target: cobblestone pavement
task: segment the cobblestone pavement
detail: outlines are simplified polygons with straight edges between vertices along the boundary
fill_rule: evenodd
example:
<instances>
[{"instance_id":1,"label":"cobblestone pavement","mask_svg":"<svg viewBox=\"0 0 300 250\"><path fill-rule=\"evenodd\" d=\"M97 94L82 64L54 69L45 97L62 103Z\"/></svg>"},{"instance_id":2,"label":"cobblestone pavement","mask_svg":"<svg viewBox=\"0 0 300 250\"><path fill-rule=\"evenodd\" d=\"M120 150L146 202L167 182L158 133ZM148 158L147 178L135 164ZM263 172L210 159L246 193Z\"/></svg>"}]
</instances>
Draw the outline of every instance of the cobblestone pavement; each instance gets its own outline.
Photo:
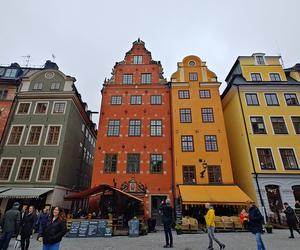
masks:
<instances>
[{"instance_id":1,"label":"cobblestone pavement","mask_svg":"<svg viewBox=\"0 0 300 250\"><path fill-rule=\"evenodd\" d=\"M131 238L123 236L108 238L64 238L61 244L60 250L137 250L152 250L163 249L164 241L164 236L163 232L158 232L135 238ZM267 250L300 250L300 239L299 235L295 235L295 239L288 239L289 234L288 230L274 230L273 234L264 234L263 237ZM225 250L256 250L256 244L254 236L250 233L242 232L244 233L217 233L216 236L218 239L226 244ZM187 250L203 250L207 249L208 240L206 234L189 234L177 235L173 231L174 241L174 249ZM43 245L39 242L35 238L31 240L30 250L41 250ZM9 250L13 248L14 241L12 238ZM219 249L216 245L214 249Z\"/></svg>"}]
</instances>

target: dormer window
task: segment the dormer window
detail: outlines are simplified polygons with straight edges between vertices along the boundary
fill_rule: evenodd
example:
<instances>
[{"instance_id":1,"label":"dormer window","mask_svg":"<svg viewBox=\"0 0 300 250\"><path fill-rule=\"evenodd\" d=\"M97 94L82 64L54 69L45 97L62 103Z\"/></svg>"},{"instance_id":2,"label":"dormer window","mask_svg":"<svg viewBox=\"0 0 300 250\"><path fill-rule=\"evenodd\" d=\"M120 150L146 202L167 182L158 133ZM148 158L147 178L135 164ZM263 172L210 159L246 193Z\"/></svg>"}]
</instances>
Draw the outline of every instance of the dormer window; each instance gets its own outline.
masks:
<instances>
[{"instance_id":1,"label":"dormer window","mask_svg":"<svg viewBox=\"0 0 300 250\"><path fill-rule=\"evenodd\" d=\"M256 60L256 63L259 65L264 65L265 63L264 56L255 56Z\"/></svg>"},{"instance_id":2,"label":"dormer window","mask_svg":"<svg viewBox=\"0 0 300 250\"><path fill-rule=\"evenodd\" d=\"M34 83L33 88L33 90L41 90L43 86L43 83Z\"/></svg>"},{"instance_id":3,"label":"dormer window","mask_svg":"<svg viewBox=\"0 0 300 250\"><path fill-rule=\"evenodd\" d=\"M269 76L270 76L270 80L273 81L281 81L280 75L277 73L270 73Z\"/></svg>"},{"instance_id":4,"label":"dormer window","mask_svg":"<svg viewBox=\"0 0 300 250\"><path fill-rule=\"evenodd\" d=\"M251 73L251 80L254 81L258 82L262 81L261 74L259 73Z\"/></svg>"},{"instance_id":5,"label":"dormer window","mask_svg":"<svg viewBox=\"0 0 300 250\"><path fill-rule=\"evenodd\" d=\"M140 55L136 55L138 56L134 56L133 59L133 64L142 64L142 56Z\"/></svg>"},{"instance_id":6,"label":"dormer window","mask_svg":"<svg viewBox=\"0 0 300 250\"><path fill-rule=\"evenodd\" d=\"M51 88L49 89L54 90L59 90L60 86L60 83L52 83L51 86Z\"/></svg>"},{"instance_id":7,"label":"dormer window","mask_svg":"<svg viewBox=\"0 0 300 250\"><path fill-rule=\"evenodd\" d=\"M5 75L3 76L8 77L10 77L11 78L16 76L17 70L18 69L6 69Z\"/></svg>"}]
</instances>

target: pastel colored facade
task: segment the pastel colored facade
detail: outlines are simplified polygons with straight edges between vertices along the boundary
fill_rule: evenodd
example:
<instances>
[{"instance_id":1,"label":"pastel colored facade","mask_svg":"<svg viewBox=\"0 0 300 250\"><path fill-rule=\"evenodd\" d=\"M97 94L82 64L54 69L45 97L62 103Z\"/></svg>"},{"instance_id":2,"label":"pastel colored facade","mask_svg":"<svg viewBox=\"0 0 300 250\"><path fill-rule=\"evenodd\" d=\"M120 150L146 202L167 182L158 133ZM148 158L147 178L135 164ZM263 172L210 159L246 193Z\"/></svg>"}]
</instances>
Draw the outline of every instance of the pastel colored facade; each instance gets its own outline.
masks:
<instances>
[{"instance_id":1,"label":"pastel colored facade","mask_svg":"<svg viewBox=\"0 0 300 250\"><path fill-rule=\"evenodd\" d=\"M206 63L196 56L187 56L178 65L177 71L172 75L170 84L171 88L172 126L173 158L174 183L176 186L175 194L176 218L177 223L180 223L181 217L186 215L198 218L199 214L204 213L204 204L208 202L215 205L216 210L219 215L228 215L229 210L224 208L225 204L231 206L231 214L238 213L237 206L244 205L250 198L234 184L226 132L221 101L219 90L220 85L215 74L207 68ZM226 191L230 196L219 195Z\"/></svg>"},{"instance_id":2,"label":"pastel colored facade","mask_svg":"<svg viewBox=\"0 0 300 250\"><path fill-rule=\"evenodd\" d=\"M222 95L222 102L229 145L235 182L254 200L262 207L266 214L277 213L282 207L282 202L288 202L293 206L296 199L300 200L300 171L299 167L300 161L300 114L299 103L300 93L299 68L295 67L285 71L280 63L280 56L266 56L260 52L251 56L239 56L226 79L228 85Z\"/></svg>"},{"instance_id":3,"label":"pastel colored facade","mask_svg":"<svg viewBox=\"0 0 300 250\"><path fill-rule=\"evenodd\" d=\"M123 61L116 63L113 69L112 78L106 81L103 86L99 126L93 172L92 187L101 184L107 184L144 199L145 217L156 217L159 222L160 218L158 209L162 199L169 197L172 201L172 172L171 141L170 106L168 85L163 77L162 67L160 63L152 60L151 53L145 49L144 41L138 40L133 43L131 50L127 52Z\"/></svg>"},{"instance_id":4,"label":"pastel colored facade","mask_svg":"<svg viewBox=\"0 0 300 250\"><path fill-rule=\"evenodd\" d=\"M76 78L64 75L55 63L47 61L44 68L37 68L25 69L20 83L20 87L17 93L10 117L10 121L4 133L0 156L0 198L2 211L12 206L13 202L17 201L28 204L34 205L41 210L45 205L60 206L67 209L71 209L71 203L63 198L69 191L87 189L90 185L92 168L96 137L95 123L93 125L86 103L83 103L74 83Z\"/></svg>"}]
</instances>

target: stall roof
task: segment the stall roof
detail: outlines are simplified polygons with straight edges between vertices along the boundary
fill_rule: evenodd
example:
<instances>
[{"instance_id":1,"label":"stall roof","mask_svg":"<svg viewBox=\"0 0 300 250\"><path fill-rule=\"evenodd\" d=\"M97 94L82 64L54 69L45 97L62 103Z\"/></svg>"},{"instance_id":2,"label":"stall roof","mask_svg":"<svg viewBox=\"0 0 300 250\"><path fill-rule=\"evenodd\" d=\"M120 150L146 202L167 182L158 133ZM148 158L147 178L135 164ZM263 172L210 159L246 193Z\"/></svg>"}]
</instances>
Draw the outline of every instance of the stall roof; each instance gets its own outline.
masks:
<instances>
[{"instance_id":1,"label":"stall roof","mask_svg":"<svg viewBox=\"0 0 300 250\"><path fill-rule=\"evenodd\" d=\"M0 187L0 193L1 193L10 189L11 188L5 187Z\"/></svg>"},{"instance_id":2,"label":"stall roof","mask_svg":"<svg viewBox=\"0 0 300 250\"><path fill-rule=\"evenodd\" d=\"M54 189L52 188L24 188L18 187L20 188L11 188L5 191L0 193L0 198L37 198L41 195L50 191Z\"/></svg>"},{"instance_id":3,"label":"stall roof","mask_svg":"<svg viewBox=\"0 0 300 250\"><path fill-rule=\"evenodd\" d=\"M239 205L245 205L248 201L252 201L251 198L242 191L238 186L232 185L179 185L179 189L182 201L182 204L203 204L207 203L216 204Z\"/></svg>"},{"instance_id":4,"label":"stall roof","mask_svg":"<svg viewBox=\"0 0 300 250\"><path fill-rule=\"evenodd\" d=\"M143 200L133 195L116 188L106 184L102 184L97 186L96 186L83 191L82 192L74 193L67 195L63 198L66 200L76 200L86 198L90 196L90 195L97 194L103 192L107 190L113 191L114 190L122 194L139 201L142 202L143 202Z\"/></svg>"}]
</instances>

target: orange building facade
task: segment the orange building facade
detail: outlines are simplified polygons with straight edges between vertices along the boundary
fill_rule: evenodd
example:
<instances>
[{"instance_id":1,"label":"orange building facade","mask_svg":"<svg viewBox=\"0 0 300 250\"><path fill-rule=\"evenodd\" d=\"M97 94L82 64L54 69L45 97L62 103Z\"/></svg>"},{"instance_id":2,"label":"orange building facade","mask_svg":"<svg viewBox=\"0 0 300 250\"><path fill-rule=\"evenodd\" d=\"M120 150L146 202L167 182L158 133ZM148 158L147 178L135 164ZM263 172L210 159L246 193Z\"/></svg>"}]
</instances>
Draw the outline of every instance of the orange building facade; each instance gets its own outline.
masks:
<instances>
[{"instance_id":1,"label":"orange building facade","mask_svg":"<svg viewBox=\"0 0 300 250\"><path fill-rule=\"evenodd\" d=\"M94 163L92 182L92 187L102 184L108 184L144 200L144 211L145 217L160 218L158 209L162 200L166 198L173 199L172 170L171 126L170 96L169 89L166 81L163 77L163 71L160 62L152 60L151 53L147 51L143 41L138 40L133 43L131 50L126 53L124 60L115 64L111 79L105 81L102 91L102 100L100 113L99 128Z\"/></svg>"}]
</instances>

